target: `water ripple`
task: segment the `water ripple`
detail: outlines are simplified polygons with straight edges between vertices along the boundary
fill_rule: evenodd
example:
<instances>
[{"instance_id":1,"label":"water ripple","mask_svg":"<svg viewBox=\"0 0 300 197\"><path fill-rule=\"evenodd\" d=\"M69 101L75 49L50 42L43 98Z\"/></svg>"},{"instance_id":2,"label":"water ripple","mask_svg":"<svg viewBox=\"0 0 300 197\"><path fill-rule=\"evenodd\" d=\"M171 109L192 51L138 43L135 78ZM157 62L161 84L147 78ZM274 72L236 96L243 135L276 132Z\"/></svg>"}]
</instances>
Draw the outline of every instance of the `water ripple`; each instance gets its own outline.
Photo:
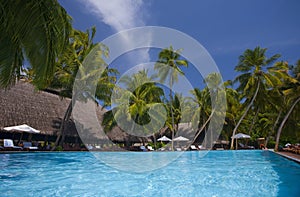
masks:
<instances>
[{"instance_id":1,"label":"water ripple","mask_svg":"<svg viewBox=\"0 0 300 197\"><path fill-rule=\"evenodd\" d=\"M0 190L1 196L18 196L16 195L39 196L282 196L293 196L299 193L299 189L297 184L300 179L300 165L284 159L273 153L264 153L267 151L212 151L204 156L202 152L186 152L179 158L163 168L157 170L144 173L135 173L119 171L98 160L89 153L33 153L4 155L0 155ZM111 154L115 162L120 162L125 161L123 165L135 165L127 161L130 153L98 153L103 154L107 157ZM167 158L169 153L154 153L150 156L157 162ZM138 155L143 160L143 156L150 153L142 153Z\"/></svg>"}]
</instances>

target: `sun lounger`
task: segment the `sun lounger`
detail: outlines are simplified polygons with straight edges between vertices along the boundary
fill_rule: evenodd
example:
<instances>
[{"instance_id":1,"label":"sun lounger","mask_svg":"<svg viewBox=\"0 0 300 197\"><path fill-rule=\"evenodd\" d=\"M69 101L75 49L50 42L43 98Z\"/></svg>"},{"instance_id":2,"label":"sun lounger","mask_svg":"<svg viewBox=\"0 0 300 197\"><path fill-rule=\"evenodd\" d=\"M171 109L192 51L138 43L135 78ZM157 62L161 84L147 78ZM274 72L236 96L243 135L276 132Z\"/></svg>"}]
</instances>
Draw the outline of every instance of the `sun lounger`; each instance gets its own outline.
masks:
<instances>
[{"instance_id":1,"label":"sun lounger","mask_svg":"<svg viewBox=\"0 0 300 197\"><path fill-rule=\"evenodd\" d=\"M254 147L252 146L245 145L241 143L238 143L238 145L239 145L241 149L254 149Z\"/></svg>"},{"instance_id":2,"label":"sun lounger","mask_svg":"<svg viewBox=\"0 0 300 197\"><path fill-rule=\"evenodd\" d=\"M202 145L198 145L198 149L201 150L206 150L206 148Z\"/></svg>"},{"instance_id":3,"label":"sun lounger","mask_svg":"<svg viewBox=\"0 0 300 197\"><path fill-rule=\"evenodd\" d=\"M161 151L163 151L167 150L163 147L162 147L157 150Z\"/></svg>"},{"instance_id":4,"label":"sun lounger","mask_svg":"<svg viewBox=\"0 0 300 197\"><path fill-rule=\"evenodd\" d=\"M297 145L290 145L285 148L282 148L283 152L284 151L290 152L296 154L300 154L300 148L299 144L295 144Z\"/></svg>"},{"instance_id":5,"label":"sun lounger","mask_svg":"<svg viewBox=\"0 0 300 197\"><path fill-rule=\"evenodd\" d=\"M153 147L148 145L147 148L149 151L154 151Z\"/></svg>"},{"instance_id":6,"label":"sun lounger","mask_svg":"<svg viewBox=\"0 0 300 197\"><path fill-rule=\"evenodd\" d=\"M190 150L194 151L192 150L198 150L196 146L195 145L191 145L190 148Z\"/></svg>"},{"instance_id":7,"label":"sun lounger","mask_svg":"<svg viewBox=\"0 0 300 197\"><path fill-rule=\"evenodd\" d=\"M140 150L143 151L147 151L147 150L145 146L140 146Z\"/></svg>"},{"instance_id":8,"label":"sun lounger","mask_svg":"<svg viewBox=\"0 0 300 197\"><path fill-rule=\"evenodd\" d=\"M28 150L38 150L38 147L34 146L33 147L31 142L23 142L23 149Z\"/></svg>"},{"instance_id":9,"label":"sun lounger","mask_svg":"<svg viewBox=\"0 0 300 197\"><path fill-rule=\"evenodd\" d=\"M95 148L91 145L87 145L86 148L89 150L93 150Z\"/></svg>"},{"instance_id":10,"label":"sun lounger","mask_svg":"<svg viewBox=\"0 0 300 197\"><path fill-rule=\"evenodd\" d=\"M22 147L16 146L14 146L14 144L12 140L10 139L4 139L4 149L9 150L22 150Z\"/></svg>"}]
</instances>

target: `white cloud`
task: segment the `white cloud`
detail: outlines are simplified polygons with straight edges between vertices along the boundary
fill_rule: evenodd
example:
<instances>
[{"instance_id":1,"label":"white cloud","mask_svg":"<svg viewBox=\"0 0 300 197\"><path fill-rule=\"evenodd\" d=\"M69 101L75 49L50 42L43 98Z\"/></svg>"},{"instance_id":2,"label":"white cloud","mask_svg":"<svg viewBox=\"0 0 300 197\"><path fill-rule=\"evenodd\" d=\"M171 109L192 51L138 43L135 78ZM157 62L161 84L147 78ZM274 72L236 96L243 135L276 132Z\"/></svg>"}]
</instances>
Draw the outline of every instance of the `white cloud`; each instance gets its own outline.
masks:
<instances>
[{"instance_id":1,"label":"white cloud","mask_svg":"<svg viewBox=\"0 0 300 197\"><path fill-rule=\"evenodd\" d=\"M115 30L118 31L125 29L132 28L137 26L141 26L145 25L141 14L143 10L143 0L108 0L110 1L104 0L85 0L80 2L84 3L89 10L104 23L110 26Z\"/></svg>"},{"instance_id":2,"label":"white cloud","mask_svg":"<svg viewBox=\"0 0 300 197\"><path fill-rule=\"evenodd\" d=\"M116 32L127 29L147 25L143 18L146 11L143 0L84 0L79 2L83 3L90 12L102 22L108 25ZM140 50L134 53L134 57L129 57L133 62L137 62L141 63L150 61L148 50ZM146 35L146 36L138 38L124 37L122 44L126 45L131 46L132 41L146 43L151 44L151 34Z\"/></svg>"}]
</instances>

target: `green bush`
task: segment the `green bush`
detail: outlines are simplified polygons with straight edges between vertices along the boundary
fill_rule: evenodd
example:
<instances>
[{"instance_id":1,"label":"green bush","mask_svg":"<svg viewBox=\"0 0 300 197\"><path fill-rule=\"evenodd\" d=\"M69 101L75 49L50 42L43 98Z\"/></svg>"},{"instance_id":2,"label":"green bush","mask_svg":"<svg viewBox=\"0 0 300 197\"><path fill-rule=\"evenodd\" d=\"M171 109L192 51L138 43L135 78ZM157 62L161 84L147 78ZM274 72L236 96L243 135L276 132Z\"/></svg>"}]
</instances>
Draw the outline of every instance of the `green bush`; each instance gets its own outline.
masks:
<instances>
[{"instance_id":1,"label":"green bush","mask_svg":"<svg viewBox=\"0 0 300 197\"><path fill-rule=\"evenodd\" d=\"M156 142L156 146L155 147L153 142L150 142L147 144L151 146L156 150L165 146L166 145L161 142Z\"/></svg>"},{"instance_id":2,"label":"green bush","mask_svg":"<svg viewBox=\"0 0 300 197\"><path fill-rule=\"evenodd\" d=\"M63 151L63 150L62 146L57 146L55 150L58 151Z\"/></svg>"},{"instance_id":3,"label":"green bush","mask_svg":"<svg viewBox=\"0 0 300 197\"><path fill-rule=\"evenodd\" d=\"M273 149L275 146L276 142L274 140L270 140L267 145L267 147Z\"/></svg>"}]
</instances>

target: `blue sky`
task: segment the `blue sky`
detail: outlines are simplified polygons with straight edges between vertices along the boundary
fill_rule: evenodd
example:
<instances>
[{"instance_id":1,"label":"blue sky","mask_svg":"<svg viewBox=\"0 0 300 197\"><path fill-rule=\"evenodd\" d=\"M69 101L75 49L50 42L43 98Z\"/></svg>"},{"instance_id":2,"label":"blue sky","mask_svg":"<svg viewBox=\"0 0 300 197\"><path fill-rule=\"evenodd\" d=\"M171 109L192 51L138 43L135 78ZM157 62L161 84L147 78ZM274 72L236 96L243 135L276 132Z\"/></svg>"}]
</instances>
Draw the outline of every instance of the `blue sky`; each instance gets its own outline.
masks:
<instances>
[{"instance_id":1,"label":"blue sky","mask_svg":"<svg viewBox=\"0 0 300 197\"><path fill-rule=\"evenodd\" d=\"M148 25L153 26L162 26L176 29L185 33L194 38L205 47L215 61L220 70L224 80L233 79L239 74L233 70L238 61L238 57L248 48L252 49L258 46L268 49L267 55L269 56L278 53L282 55L281 59L293 64L300 58L300 14L299 10L300 6L300 1L296 0L204 0L191 0L187 1L179 0L138 0L134 1L126 0L77 0L73 1L65 0L58 0L61 4L73 18L73 27L84 31L92 26L96 26L97 30L95 41L99 42L111 35L119 31L130 28ZM193 75L193 71L187 71L191 81L199 81L196 75ZM117 60L115 63L123 62ZM143 53L138 54L143 57Z\"/></svg>"}]
</instances>

